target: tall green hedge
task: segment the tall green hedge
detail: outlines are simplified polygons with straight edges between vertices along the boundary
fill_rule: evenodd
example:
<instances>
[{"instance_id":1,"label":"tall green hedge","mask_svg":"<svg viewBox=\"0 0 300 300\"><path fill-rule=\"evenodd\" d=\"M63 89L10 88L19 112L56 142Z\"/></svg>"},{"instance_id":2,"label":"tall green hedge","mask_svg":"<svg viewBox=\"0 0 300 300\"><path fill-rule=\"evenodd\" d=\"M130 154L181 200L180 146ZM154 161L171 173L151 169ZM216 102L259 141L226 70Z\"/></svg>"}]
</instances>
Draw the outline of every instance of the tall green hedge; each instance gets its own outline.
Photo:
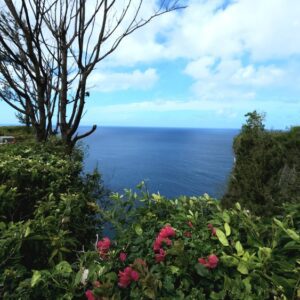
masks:
<instances>
[{"instance_id":1,"label":"tall green hedge","mask_svg":"<svg viewBox=\"0 0 300 300\"><path fill-rule=\"evenodd\" d=\"M61 272L54 272L59 264L68 260L68 265L74 263L79 252L84 248L93 247L92 242L99 233L102 222L98 214L97 200L101 195L101 185L99 185L99 177L96 173L87 176L82 173L82 163L79 154L74 157L65 156L63 149L56 145L34 145L30 146L20 143L13 145L0 146L0 298L9 299L58 299L60 293L66 294L59 283ZM56 279L49 280L47 289L42 290L39 296L32 294L31 280L34 270L48 270ZM62 278L65 282L68 278Z\"/></svg>"},{"instance_id":2,"label":"tall green hedge","mask_svg":"<svg viewBox=\"0 0 300 300\"><path fill-rule=\"evenodd\" d=\"M221 201L224 207L232 207L235 202L239 202L246 208L257 215L270 216L280 213L282 204L286 202L298 202L300 199L300 128L295 127L288 131L266 131L263 124L263 117L256 112L245 115L248 117L246 124L242 127L241 133L235 138L233 147L235 156L235 162L228 185L228 189Z\"/></svg>"}]
</instances>

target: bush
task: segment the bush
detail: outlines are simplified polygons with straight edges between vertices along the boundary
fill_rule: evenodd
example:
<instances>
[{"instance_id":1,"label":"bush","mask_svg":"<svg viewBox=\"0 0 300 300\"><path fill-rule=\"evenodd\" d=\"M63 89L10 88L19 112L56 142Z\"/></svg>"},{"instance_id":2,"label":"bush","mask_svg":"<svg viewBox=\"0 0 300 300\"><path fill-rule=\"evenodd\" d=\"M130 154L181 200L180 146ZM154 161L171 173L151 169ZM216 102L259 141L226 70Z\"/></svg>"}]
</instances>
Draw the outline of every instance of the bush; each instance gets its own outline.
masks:
<instances>
[{"instance_id":1,"label":"bush","mask_svg":"<svg viewBox=\"0 0 300 300\"><path fill-rule=\"evenodd\" d=\"M0 299L9 299L146 299L298 299L300 295L299 279L300 227L300 203L282 204L279 215L272 218L257 217L237 203L231 209L222 209L219 202L206 195L199 197L181 197L177 199L168 199L158 194L149 194L142 183L136 192L127 190L124 196L113 192L105 203L96 200L103 194L98 173L83 175L82 170L82 153L78 152L71 157L67 156L55 139L52 144L38 145L8 145L0 148ZM102 234L101 225L105 222L108 237Z\"/></svg>"},{"instance_id":2,"label":"bush","mask_svg":"<svg viewBox=\"0 0 300 300\"><path fill-rule=\"evenodd\" d=\"M296 214L268 222L252 215L248 211L242 210L238 203L234 209L222 210L216 200L210 198L206 195L202 197L183 197L174 200L166 199L158 194L149 195L145 192L141 195L127 191L126 197L114 193L111 198L115 205L105 213L106 220L110 221L115 233L114 241L100 237L97 245L98 251L88 251L81 255L79 268L75 282L78 288L83 287L88 299L131 299L296 299L299 294L299 255L300 248L299 225L299 204Z\"/></svg>"},{"instance_id":3,"label":"bush","mask_svg":"<svg viewBox=\"0 0 300 300\"><path fill-rule=\"evenodd\" d=\"M267 216L271 217L275 214L280 213L283 203L288 202L299 202L300 198L300 190L299 186L300 180L300 161L299 157L300 145L300 141L299 128L293 128L289 131L283 132L271 132L264 129L263 121L263 117L257 113L253 112L246 115L248 118L246 123L242 128L241 133L235 138L233 147L236 160L229 182L227 191L221 200L222 206L226 208L233 207L236 202L238 202L247 209L260 216Z\"/></svg>"},{"instance_id":4,"label":"bush","mask_svg":"<svg viewBox=\"0 0 300 300\"><path fill-rule=\"evenodd\" d=\"M23 144L16 144L0 147L0 292L0 297L4 299L58 299L61 295L67 295L69 288L67 283L71 277L71 272L67 272L76 260L78 251L82 250L83 245L88 245L100 229L102 222L98 214L97 199L101 196L99 188L99 177L97 173L89 175L82 174L82 165L78 155L74 158L65 156L63 151L59 146L51 145L38 145L30 146ZM34 283L31 279L33 273L36 279L39 273L49 277L43 290L33 290Z\"/></svg>"},{"instance_id":5,"label":"bush","mask_svg":"<svg viewBox=\"0 0 300 300\"><path fill-rule=\"evenodd\" d=\"M0 129L0 136L6 135L11 136L11 135L15 137L17 142L23 142L34 141L35 139L34 133L35 133L33 128L32 127L20 126L1 126Z\"/></svg>"}]
</instances>

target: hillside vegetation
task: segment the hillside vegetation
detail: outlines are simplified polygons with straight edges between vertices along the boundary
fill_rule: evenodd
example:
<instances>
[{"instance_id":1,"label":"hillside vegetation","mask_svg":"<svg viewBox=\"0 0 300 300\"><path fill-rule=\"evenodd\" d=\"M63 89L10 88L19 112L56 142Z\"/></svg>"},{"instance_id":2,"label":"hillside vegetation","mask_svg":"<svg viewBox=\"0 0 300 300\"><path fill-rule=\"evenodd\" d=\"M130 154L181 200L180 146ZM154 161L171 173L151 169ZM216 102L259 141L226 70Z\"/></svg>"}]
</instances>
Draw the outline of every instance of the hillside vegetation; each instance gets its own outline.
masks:
<instances>
[{"instance_id":1,"label":"hillside vegetation","mask_svg":"<svg viewBox=\"0 0 300 300\"><path fill-rule=\"evenodd\" d=\"M33 141L35 140L34 133L33 129L31 127L19 126L1 126L0 129L0 136L14 136L17 142L27 142Z\"/></svg>"},{"instance_id":2,"label":"hillside vegetation","mask_svg":"<svg viewBox=\"0 0 300 300\"><path fill-rule=\"evenodd\" d=\"M280 201L273 207L281 209L278 215L274 209L271 217L257 216L260 202L255 203L256 215L236 202L229 209L222 208L220 202L205 195L198 197L181 197L177 199L168 199L158 194L149 193L142 182L135 191L126 190L124 194L111 193L109 198L104 197L99 173L87 174L82 173L82 154L78 149L69 157L57 140L43 144L21 142L11 145L0 145L0 299L31 299L74 299L102 300L111 299L234 299L258 300L265 299L300 299L300 267L299 263L300 243L300 205L297 201L284 203ZM110 236L105 235L102 230L103 225L110 228ZM285 140L279 133L276 139ZM263 129L256 134L264 134ZM240 142L236 139L235 146Z\"/></svg>"},{"instance_id":3,"label":"hillside vegetation","mask_svg":"<svg viewBox=\"0 0 300 300\"><path fill-rule=\"evenodd\" d=\"M236 161L230 178L227 191L221 202L224 207L233 207L235 202L240 202L243 207L260 216L270 216L280 213L281 209L283 203L290 202L298 203L300 200L300 127L294 127L287 131L269 131L265 130L263 122L263 117L255 111L246 115L248 118L246 123L242 128L241 133L235 138L233 146Z\"/></svg>"}]
</instances>

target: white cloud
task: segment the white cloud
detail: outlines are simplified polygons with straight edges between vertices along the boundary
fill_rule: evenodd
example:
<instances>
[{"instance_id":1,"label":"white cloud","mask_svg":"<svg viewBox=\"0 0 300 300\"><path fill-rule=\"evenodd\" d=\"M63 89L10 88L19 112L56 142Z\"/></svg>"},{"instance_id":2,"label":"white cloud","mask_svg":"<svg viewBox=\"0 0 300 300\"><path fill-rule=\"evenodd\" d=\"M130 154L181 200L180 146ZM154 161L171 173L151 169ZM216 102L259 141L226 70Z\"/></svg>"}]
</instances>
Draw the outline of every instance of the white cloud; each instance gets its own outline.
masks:
<instances>
[{"instance_id":1,"label":"white cloud","mask_svg":"<svg viewBox=\"0 0 300 300\"><path fill-rule=\"evenodd\" d=\"M160 100L135 102L124 104L119 104L102 106L98 108L94 108L92 113L95 113L95 110L97 110L102 114L123 114L124 112L129 113L156 112L160 112L191 111L214 111L218 112L230 109L232 105L228 103L224 102L223 103L217 102L198 100L181 101L177 100L166 100L162 99Z\"/></svg>"},{"instance_id":2,"label":"white cloud","mask_svg":"<svg viewBox=\"0 0 300 300\"><path fill-rule=\"evenodd\" d=\"M88 84L89 88L95 91L105 92L109 92L125 90L131 89L138 90L145 90L153 87L159 78L159 77L155 69L149 68L143 72L139 70L135 70L130 73L123 73L103 72L95 71L91 75L88 80Z\"/></svg>"},{"instance_id":3,"label":"white cloud","mask_svg":"<svg viewBox=\"0 0 300 300\"><path fill-rule=\"evenodd\" d=\"M206 100L217 100L230 101L234 99L247 100L256 98L261 89L269 89L281 87L291 87L296 89L300 82L299 70L289 64L288 60L300 54L300 41L298 37L300 30L300 0L236 0L223 9L224 0L189 0L187 9L162 16L139 31L128 37L116 52L106 61L105 66L133 66L138 63L150 63L154 61L165 59L169 60L183 58L187 60L187 65L184 72L196 80L191 88L194 92L196 97ZM153 5L153 0L151 0L149 6Z\"/></svg>"},{"instance_id":4,"label":"white cloud","mask_svg":"<svg viewBox=\"0 0 300 300\"><path fill-rule=\"evenodd\" d=\"M227 6L225 10L219 9L224 0L190 0L186 9L161 16L140 30L126 38L119 48L108 60L110 64L131 65L141 62L149 62L160 59L175 59L179 57L194 59L204 56L211 56L225 59L241 57L246 53L255 61L262 61L270 59L279 59L300 54L300 41L298 37L300 29L300 0L238 0ZM146 6L144 12L150 11L154 4L152 0ZM163 43L157 38L163 36Z\"/></svg>"},{"instance_id":5,"label":"white cloud","mask_svg":"<svg viewBox=\"0 0 300 300\"><path fill-rule=\"evenodd\" d=\"M231 101L234 99L246 100L253 99L263 90L269 92L275 89L300 91L299 63L296 62L282 66L278 66L274 64L251 64L243 65L241 60L237 59L226 59L220 60L210 57L203 57L187 64L184 72L195 80L192 89L197 97L208 100L218 100Z\"/></svg>"},{"instance_id":6,"label":"white cloud","mask_svg":"<svg viewBox=\"0 0 300 300\"><path fill-rule=\"evenodd\" d=\"M278 58L285 58L291 55L300 54L300 41L298 37L300 26L299 18L300 12L300 2L296 0L239 0L235 1L224 10L216 10L223 1L207 1L191 0L188 7L177 21L170 35L170 39L169 46L171 55L176 56L194 58L205 55L212 55L216 57L226 58L239 57L246 52L250 54L253 59L258 60L262 60Z\"/></svg>"}]
</instances>

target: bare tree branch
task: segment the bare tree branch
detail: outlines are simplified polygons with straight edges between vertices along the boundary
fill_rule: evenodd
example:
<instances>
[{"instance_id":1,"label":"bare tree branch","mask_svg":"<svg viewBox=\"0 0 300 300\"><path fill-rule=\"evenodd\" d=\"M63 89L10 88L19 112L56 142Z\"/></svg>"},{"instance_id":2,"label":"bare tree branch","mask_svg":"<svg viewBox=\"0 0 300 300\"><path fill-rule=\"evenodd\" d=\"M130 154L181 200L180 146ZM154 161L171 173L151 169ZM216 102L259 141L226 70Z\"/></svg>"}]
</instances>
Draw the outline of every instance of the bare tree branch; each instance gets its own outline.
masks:
<instances>
[{"instance_id":1,"label":"bare tree branch","mask_svg":"<svg viewBox=\"0 0 300 300\"><path fill-rule=\"evenodd\" d=\"M115 51L125 38L161 15L183 8L179 0L161 0L151 13L144 11L146 0L126 0L122 1L114 0L22 0L18 1L4 0L6 7L0 13L0 98L16 110L30 118L30 122L36 131L38 141L44 141L55 131L60 130L62 139L71 149L77 141L87 136L96 130L96 125L89 131L80 135L77 133L84 111L87 93L87 80L91 73L99 63ZM147 12L149 16L140 16ZM53 122L57 123L53 131Z\"/></svg>"}]
</instances>

